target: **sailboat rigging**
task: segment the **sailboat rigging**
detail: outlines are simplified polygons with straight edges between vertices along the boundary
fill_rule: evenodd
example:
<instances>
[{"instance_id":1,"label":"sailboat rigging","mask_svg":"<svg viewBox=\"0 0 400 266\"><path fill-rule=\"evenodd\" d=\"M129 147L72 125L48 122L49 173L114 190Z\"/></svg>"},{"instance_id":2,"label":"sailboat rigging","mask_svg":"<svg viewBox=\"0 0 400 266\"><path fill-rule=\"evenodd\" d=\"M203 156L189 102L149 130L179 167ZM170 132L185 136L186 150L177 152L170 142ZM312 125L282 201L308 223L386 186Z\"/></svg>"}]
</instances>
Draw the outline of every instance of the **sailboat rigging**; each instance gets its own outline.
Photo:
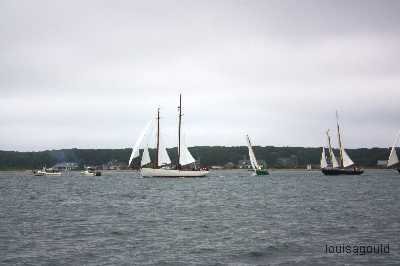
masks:
<instances>
[{"instance_id":1,"label":"sailboat rigging","mask_svg":"<svg viewBox=\"0 0 400 266\"><path fill-rule=\"evenodd\" d=\"M252 147L250 139L248 135L246 135L247 147L248 145L249 158L251 165L256 175L267 175L270 173L263 167L265 166L260 166L257 161Z\"/></svg>"},{"instance_id":2,"label":"sailboat rigging","mask_svg":"<svg viewBox=\"0 0 400 266\"><path fill-rule=\"evenodd\" d=\"M338 137L339 153L339 163L334 154L331 144L331 139L329 133L329 129L326 133L328 141L329 155L329 163L326 161L325 148L322 148L321 161L321 171L326 175L359 175L363 173L363 169L354 166L354 163L350 157L347 153L343 145L338 116L338 112L336 110L337 133Z\"/></svg>"},{"instance_id":3,"label":"sailboat rigging","mask_svg":"<svg viewBox=\"0 0 400 266\"><path fill-rule=\"evenodd\" d=\"M163 144L160 132L160 108L157 109L156 126L156 151L154 163L150 165L151 159L148 150L148 145L145 146L143 151L141 163L140 162L141 170L141 175L144 177L202 177L208 175L208 170L202 169L196 169L195 160L188 149L181 140L182 99L180 94L179 106L178 109L179 113L178 134L178 145L177 149L178 153L178 157L175 168L172 165L166 149ZM130 166L133 160L133 159L139 157L139 149L143 141L144 137L148 135L149 123L139 137L134 147L129 162Z\"/></svg>"}]
</instances>

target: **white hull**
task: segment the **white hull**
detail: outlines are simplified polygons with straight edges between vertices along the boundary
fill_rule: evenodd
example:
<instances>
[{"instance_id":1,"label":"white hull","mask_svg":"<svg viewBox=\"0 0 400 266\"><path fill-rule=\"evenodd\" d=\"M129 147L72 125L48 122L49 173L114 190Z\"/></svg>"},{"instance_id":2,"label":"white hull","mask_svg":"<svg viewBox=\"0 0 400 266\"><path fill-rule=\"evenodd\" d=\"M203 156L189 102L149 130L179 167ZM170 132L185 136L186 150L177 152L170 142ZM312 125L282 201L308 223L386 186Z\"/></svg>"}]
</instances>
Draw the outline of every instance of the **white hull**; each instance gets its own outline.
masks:
<instances>
[{"instance_id":1,"label":"white hull","mask_svg":"<svg viewBox=\"0 0 400 266\"><path fill-rule=\"evenodd\" d=\"M36 174L35 172L35 176L61 176L61 173L59 172L53 172L55 173L50 172L38 171Z\"/></svg>"},{"instance_id":2,"label":"white hull","mask_svg":"<svg viewBox=\"0 0 400 266\"><path fill-rule=\"evenodd\" d=\"M180 170L160 169L145 168L141 168L141 175L144 177L203 177L205 176L210 172L202 170L200 171Z\"/></svg>"},{"instance_id":3,"label":"white hull","mask_svg":"<svg viewBox=\"0 0 400 266\"><path fill-rule=\"evenodd\" d=\"M81 174L81 175L90 176L95 176L95 173L86 171L82 171Z\"/></svg>"}]
</instances>

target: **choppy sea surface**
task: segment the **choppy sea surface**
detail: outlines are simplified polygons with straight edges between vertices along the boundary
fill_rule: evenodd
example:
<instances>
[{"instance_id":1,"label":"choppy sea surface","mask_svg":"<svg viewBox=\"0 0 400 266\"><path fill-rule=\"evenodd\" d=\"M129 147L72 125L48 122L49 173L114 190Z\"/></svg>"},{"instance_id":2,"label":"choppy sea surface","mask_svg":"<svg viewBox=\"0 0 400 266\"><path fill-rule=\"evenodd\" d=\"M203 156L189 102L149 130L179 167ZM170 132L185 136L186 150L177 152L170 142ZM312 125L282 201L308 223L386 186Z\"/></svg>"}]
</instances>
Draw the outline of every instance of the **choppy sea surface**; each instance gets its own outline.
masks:
<instances>
[{"instance_id":1,"label":"choppy sea surface","mask_svg":"<svg viewBox=\"0 0 400 266\"><path fill-rule=\"evenodd\" d=\"M247 171L227 171L214 171L206 178L181 179L139 178L137 172L103 172L103 177L84 177L77 172L71 172L59 177L35 177L29 172L0 172L0 265L226 265L400 265L400 174L391 170L367 170L362 176L324 176L318 171L272 171L270 176L253 176ZM389 254L332 254L326 252L326 245L343 245L361 245L390 244Z\"/></svg>"}]
</instances>

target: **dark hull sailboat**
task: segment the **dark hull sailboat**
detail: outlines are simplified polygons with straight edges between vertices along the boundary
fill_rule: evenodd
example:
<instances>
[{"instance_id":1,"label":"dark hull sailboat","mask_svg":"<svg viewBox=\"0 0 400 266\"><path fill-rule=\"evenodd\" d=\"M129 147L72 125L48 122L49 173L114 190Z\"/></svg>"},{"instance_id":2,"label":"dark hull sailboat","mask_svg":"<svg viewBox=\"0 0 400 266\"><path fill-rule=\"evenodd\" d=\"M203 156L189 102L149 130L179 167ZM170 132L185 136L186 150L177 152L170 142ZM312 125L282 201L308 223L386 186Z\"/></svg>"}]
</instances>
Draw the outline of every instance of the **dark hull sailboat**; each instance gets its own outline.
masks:
<instances>
[{"instance_id":1,"label":"dark hull sailboat","mask_svg":"<svg viewBox=\"0 0 400 266\"><path fill-rule=\"evenodd\" d=\"M364 170L363 169L355 168L324 168L320 170L322 171L322 173L326 175L359 175L363 174Z\"/></svg>"},{"instance_id":2,"label":"dark hull sailboat","mask_svg":"<svg viewBox=\"0 0 400 266\"><path fill-rule=\"evenodd\" d=\"M344 148L342 142L340 129L339 124L338 115L336 111L337 126L337 130L339 149L339 162L337 161L332 149L330 136L329 134L329 130L326 132L328 141L329 154L329 158L330 164L326 161L325 148L322 148L321 163L321 170L324 175L360 175L364 173L364 170L356 166L347 153Z\"/></svg>"}]
</instances>

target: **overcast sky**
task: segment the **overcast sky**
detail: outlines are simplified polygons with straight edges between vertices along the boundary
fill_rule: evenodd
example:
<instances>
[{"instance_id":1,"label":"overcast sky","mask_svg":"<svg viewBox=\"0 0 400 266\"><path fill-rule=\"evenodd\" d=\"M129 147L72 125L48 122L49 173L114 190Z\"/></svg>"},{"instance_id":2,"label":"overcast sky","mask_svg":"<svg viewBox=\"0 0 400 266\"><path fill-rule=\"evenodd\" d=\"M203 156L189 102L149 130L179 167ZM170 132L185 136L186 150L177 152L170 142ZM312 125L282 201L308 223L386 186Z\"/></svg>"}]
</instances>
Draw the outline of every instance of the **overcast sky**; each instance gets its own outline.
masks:
<instances>
[{"instance_id":1,"label":"overcast sky","mask_svg":"<svg viewBox=\"0 0 400 266\"><path fill-rule=\"evenodd\" d=\"M350 148L379 146L386 147L391 145L400 126L400 1L233 1L27 1L1 0L0 6L0 149L21 151L66 148L115 148L132 147L142 129L160 105L162 118L161 125L168 146L176 146L177 111L179 92L183 94L185 136L188 145L245 145L244 133L248 133L256 145L293 146L320 146L325 142L324 133L327 128L335 129L335 109L339 110L345 146Z\"/></svg>"}]
</instances>

